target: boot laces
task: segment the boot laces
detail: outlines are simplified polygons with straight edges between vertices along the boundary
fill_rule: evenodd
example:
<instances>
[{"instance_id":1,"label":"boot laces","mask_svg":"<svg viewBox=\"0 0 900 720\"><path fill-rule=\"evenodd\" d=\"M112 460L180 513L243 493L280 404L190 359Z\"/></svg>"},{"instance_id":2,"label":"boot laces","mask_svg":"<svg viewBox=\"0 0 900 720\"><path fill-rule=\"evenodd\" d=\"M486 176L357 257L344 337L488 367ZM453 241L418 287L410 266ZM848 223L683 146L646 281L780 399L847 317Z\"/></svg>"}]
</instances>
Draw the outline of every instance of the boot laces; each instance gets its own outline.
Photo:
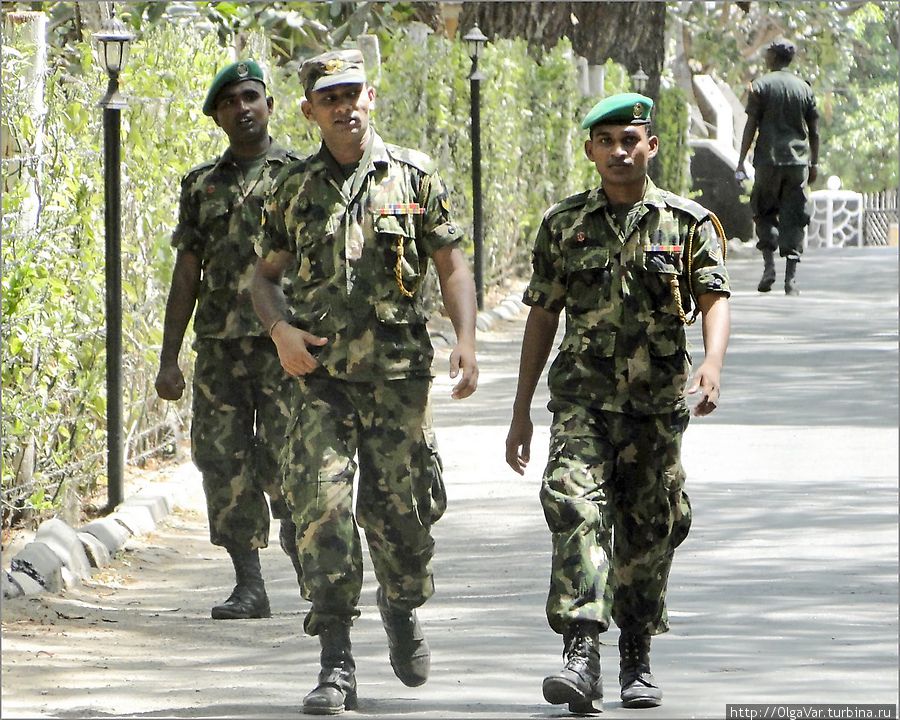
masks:
<instances>
[{"instance_id":1,"label":"boot laces","mask_svg":"<svg viewBox=\"0 0 900 720\"><path fill-rule=\"evenodd\" d=\"M629 634L624 637L620 645L621 665L623 675L631 675L638 676L646 673L650 673L649 660L649 649L648 644L642 636Z\"/></svg>"},{"instance_id":2,"label":"boot laces","mask_svg":"<svg viewBox=\"0 0 900 720\"><path fill-rule=\"evenodd\" d=\"M582 665L587 663L590 656L591 644L589 640L585 635L575 632L566 647L564 657L567 662L567 666L576 665Z\"/></svg>"}]
</instances>

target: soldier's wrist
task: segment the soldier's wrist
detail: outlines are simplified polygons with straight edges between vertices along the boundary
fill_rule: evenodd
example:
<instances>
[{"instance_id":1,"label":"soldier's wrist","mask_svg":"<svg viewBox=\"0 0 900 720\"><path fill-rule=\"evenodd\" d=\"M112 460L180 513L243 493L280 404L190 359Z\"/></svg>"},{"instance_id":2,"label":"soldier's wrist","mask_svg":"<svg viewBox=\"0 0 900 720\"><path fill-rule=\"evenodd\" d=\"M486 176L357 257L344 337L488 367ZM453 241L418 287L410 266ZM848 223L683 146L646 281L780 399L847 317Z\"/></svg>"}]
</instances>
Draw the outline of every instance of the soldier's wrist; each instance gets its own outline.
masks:
<instances>
[{"instance_id":1,"label":"soldier's wrist","mask_svg":"<svg viewBox=\"0 0 900 720\"><path fill-rule=\"evenodd\" d=\"M278 324L287 321L283 318L278 318L270 324L268 331L268 335L272 338L273 332Z\"/></svg>"}]
</instances>

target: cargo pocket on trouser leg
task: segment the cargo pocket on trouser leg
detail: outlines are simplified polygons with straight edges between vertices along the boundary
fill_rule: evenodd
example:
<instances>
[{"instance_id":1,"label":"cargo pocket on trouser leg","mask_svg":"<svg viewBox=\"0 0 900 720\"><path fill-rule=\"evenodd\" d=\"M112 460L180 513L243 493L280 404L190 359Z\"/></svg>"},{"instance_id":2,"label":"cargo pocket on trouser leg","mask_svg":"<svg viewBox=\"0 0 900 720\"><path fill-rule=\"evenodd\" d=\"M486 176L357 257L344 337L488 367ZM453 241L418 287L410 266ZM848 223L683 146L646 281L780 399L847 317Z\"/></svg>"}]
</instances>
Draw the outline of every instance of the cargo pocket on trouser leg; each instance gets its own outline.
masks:
<instances>
[{"instance_id":1,"label":"cargo pocket on trouser leg","mask_svg":"<svg viewBox=\"0 0 900 720\"><path fill-rule=\"evenodd\" d=\"M682 490L678 499L673 504L673 525L671 539L671 547L673 550L682 544L688 535L692 521L692 512L688 494Z\"/></svg>"},{"instance_id":2,"label":"cargo pocket on trouser leg","mask_svg":"<svg viewBox=\"0 0 900 720\"><path fill-rule=\"evenodd\" d=\"M447 502L446 491L443 479L443 468L434 433L431 428L424 428L424 441L418 448L419 459L415 466L416 477L413 478L413 489L418 517L423 526L429 527L440 519L446 510Z\"/></svg>"}]
</instances>

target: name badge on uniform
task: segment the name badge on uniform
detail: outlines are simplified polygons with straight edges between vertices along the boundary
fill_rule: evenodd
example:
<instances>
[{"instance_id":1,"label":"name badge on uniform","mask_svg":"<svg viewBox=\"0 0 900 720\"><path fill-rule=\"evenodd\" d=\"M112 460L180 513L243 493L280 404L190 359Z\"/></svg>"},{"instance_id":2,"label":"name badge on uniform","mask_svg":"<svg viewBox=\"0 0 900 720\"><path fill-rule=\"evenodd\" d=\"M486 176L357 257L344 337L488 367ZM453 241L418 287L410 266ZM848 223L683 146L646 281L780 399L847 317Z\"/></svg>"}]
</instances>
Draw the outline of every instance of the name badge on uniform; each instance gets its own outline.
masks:
<instances>
[{"instance_id":1,"label":"name badge on uniform","mask_svg":"<svg viewBox=\"0 0 900 720\"><path fill-rule=\"evenodd\" d=\"M425 209L415 202L410 203L391 203L379 208L376 212L379 216L398 215L419 215L425 213Z\"/></svg>"}]
</instances>

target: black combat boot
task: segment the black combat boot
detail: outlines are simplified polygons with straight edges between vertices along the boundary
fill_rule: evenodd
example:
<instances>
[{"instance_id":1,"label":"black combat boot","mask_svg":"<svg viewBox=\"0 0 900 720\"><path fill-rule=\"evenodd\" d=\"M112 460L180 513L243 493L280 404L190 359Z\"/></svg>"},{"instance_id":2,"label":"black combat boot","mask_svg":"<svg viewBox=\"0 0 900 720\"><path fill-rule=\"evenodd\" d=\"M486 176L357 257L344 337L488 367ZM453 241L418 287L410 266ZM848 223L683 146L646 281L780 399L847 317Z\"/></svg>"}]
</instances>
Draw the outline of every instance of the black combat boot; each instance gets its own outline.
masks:
<instances>
[{"instance_id":1,"label":"black combat boot","mask_svg":"<svg viewBox=\"0 0 900 720\"><path fill-rule=\"evenodd\" d=\"M619 680L621 688L621 697L623 708L642 708L659 706L662 701L662 692L651 673L649 660L651 639L650 635L633 633L622 630L619 638L620 666Z\"/></svg>"},{"instance_id":2,"label":"black combat boot","mask_svg":"<svg viewBox=\"0 0 900 720\"><path fill-rule=\"evenodd\" d=\"M395 674L405 686L414 687L424 684L428 679L430 668L430 651L415 611L394 607L387 600L380 586L376 593L376 600L388 640L390 662Z\"/></svg>"},{"instance_id":3,"label":"black combat boot","mask_svg":"<svg viewBox=\"0 0 900 720\"><path fill-rule=\"evenodd\" d=\"M270 607L261 573L258 550L241 550L227 549L235 568L236 584L231 594L223 604L213 607L211 613L213 619L240 619L267 618L271 616Z\"/></svg>"},{"instance_id":4,"label":"black combat boot","mask_svg":"<svg viewBox=\"0 0 900 720\"><path fill-rule=\"evenodd\" d=\"M758 292L769 292L774 284L776 278L776 274L774 258L774 251L770 250L763 250L764 270L758 286Z\"/></svg>"},{"instance_id":5,"label":"black combat boot","mask_svg":"<svg viewBox=\"0 0 900 720\"><path fill-rule=\"evenodd\" d=\"M800 291L797 285L796 278L796 271L799 260L795 259L788 259L786 262L786 267L784 289L786 295L795 296L800 294Z\"/></svg>"},{"instance_id":6,"label":"black combat boot","mask_svg":"<svg viewBox=\"0 0 900 720\"><path fill-rule=\"evenodd\" d=\"M355 663L351 653L350 624L336 623L322 628L319 633L321 649L321 668L318 678L318 684L303 700L302 713L317 715L334 715L357 708L357 686L355 676Z\"/></svg>"},{"instance_id":7,"label":"black combat boot","mask_svg":"<svg viewBox=\"0 0 900 720\"><path fill-rule=\"evenodd\" d=\"M602 701L603 695L601 665L599 651L599 628L597 622L577 622L571 626L565 634L563 656L565 664L561 671L544 679L542 689L545 700L553 705L567 703L570 713L587 714L599 713L603 711Z\"/></svg>"},{"instance_id":8,"label":"black combat boot","mask_svg":"<svg viewBox=\"0 0 900 720\"><path fill-rule=\"evenodd\" d=\"M279 540L281 548L289 557L295 570L297 578L298 586L302 586L302 579L303 575L297 548L296 533L296 527L292 519L288 518L280 520Z\"/></svg>"}]
</instances>

